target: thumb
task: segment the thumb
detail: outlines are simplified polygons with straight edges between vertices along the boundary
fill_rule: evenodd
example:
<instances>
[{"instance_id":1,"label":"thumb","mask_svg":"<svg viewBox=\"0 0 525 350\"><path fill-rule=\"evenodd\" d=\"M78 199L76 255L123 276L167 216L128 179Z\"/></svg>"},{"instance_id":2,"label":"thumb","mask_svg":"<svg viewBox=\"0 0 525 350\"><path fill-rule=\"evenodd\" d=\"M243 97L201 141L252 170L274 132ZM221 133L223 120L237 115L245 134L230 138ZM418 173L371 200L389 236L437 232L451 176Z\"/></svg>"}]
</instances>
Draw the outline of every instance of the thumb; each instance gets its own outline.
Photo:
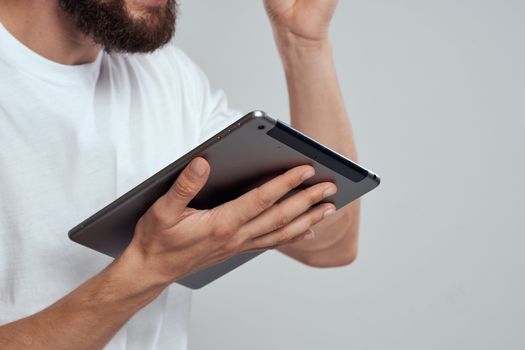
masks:
<instances>
[{"instance_id":1,"label":"thumb","mask_svg":"<svg viewBox=\"0 0 525 350\"><path fill-rule=\"evenodd\" d=\"M208 179L210 167L208 162L202 157L195 157L189 164L180 174L167 193L160 198L154 205L158 207L154 209L159 215L157 216L162 219L163 223L169 225L174 225L191 200L193 199L204 186Z\"/></svg>"}]
</instances>

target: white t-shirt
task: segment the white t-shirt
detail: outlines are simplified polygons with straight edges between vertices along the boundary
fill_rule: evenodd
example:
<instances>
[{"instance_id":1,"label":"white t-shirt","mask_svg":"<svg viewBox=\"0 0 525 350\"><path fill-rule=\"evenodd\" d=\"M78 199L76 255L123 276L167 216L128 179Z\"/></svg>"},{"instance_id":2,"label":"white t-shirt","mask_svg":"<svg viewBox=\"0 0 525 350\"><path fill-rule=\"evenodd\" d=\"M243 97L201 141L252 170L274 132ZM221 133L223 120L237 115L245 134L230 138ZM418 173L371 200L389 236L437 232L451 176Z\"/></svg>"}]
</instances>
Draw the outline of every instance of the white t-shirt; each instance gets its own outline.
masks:
<instances>
[{"instance_id":1,"label":"white t-shirt","mask_svg":"<svg viewBox=\"0 0 525 350\"><path fill-rule=\"evenodd\" d=\"M184 53L171 44L148 55L132 55L100 53L93 63L76 66L62 65L43 58L20 43L0 23L0 325L16 320L45 308L103 269L112 259L68 240L67 233L69 229L240 117L239 113L228 108L225 96L220 90L212 90L205 75ZM186 349L191 291L174 283L154 301L136 314L116 335L105 348L113 350Z\"/></svg>"}]
</instances>

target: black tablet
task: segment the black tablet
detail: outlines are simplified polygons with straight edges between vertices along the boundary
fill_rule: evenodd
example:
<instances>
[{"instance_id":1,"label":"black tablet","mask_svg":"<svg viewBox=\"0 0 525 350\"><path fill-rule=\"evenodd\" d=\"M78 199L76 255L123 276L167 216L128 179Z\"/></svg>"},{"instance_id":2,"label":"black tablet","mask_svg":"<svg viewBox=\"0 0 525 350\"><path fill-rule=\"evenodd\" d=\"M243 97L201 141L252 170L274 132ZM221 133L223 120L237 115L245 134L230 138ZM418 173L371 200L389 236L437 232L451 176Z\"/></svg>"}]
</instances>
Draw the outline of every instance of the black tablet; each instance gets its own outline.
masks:
<instances>
[{"instance_id":1,"label":"black tablet","mask_svg":"<svg viewBox=\"0 0 525 350\"><path fill-rule=\"evenodd\" d=\"M69 231L69 236L71 240L112 257L118 256L126 247L132 239L137 221L158 198L167 192L180 173L195 156L202 156L209 162L211 169L209 180L188 206L199 209L212 208L237 197L293 167L305 164L311 164L316 169L316 175L282 197L280 201L296 192L319 182L330 181L334 182L338 189L336 194L323 200L331 202L339 209L378 186L380 181L379 177L373 173L289 126L261 111L255 111L246 115L114 201ZM263 252L250 252L237 255L225 261L192 274L176 282L193 289L202 287Z\"/></svg>"}]
</instances>

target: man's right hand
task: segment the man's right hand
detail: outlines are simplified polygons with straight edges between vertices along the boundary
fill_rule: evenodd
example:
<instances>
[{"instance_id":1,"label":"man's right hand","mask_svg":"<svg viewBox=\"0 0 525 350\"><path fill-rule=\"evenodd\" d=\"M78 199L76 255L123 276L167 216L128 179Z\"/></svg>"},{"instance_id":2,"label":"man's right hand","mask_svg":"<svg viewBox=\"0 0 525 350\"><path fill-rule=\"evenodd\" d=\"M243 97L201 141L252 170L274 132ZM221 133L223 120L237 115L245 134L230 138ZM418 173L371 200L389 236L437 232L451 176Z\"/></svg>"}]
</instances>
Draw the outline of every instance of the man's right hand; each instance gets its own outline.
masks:
<instances>
[{"instance_id":1,"label":"man's right hand","mask_svg":"<svg viewBox=\"0 0 525 350\"><path fill-rule=\"evenodd\" d=\"M199 210L186 207L206 183L210 170L209 164L198 156L181 174L168 192L156 201L137 223L133 240L123 253L105 269L53 304L39 312L0 327L0 349L21 349L30 345L32 349L64 349L85 350L102 349L129 318L159 295L171 282L242 252L273 248L301 239L310 234L309 228L323 218L323 214L335 209L332 203L324 203L310 208L337 189L333 183L319 183L296 193L278 203L275 202L314 173L314 169L307 165L296 167L235 199L209 210Z\"/></svg>"},{"instance_id":2,"label":"man's right hand","mask_svg":"<svg viewBox=\"0 0 525 350\"><path fill-rule=\"evenodd\" d=\"M211 209L199 210L188 207L189 203L205 185L210 172L210 166L204 158L196 157L182 172L169 191L155 202L137 223L133 240L120 258L133 256L135 262L140 262L140 269L156 283L166 285L199 270L227 259L239 253L273 248L303 239L312 237L313 233L309 228L336 210L334 204L328 203L312 206L336 192L336 185L330 182L319 183L300 191L280 202L276 203L281 197L310 177L314 175L314 168L308 165L302 165L294 168L233 200Z\"/></svg>"}]
</instances>

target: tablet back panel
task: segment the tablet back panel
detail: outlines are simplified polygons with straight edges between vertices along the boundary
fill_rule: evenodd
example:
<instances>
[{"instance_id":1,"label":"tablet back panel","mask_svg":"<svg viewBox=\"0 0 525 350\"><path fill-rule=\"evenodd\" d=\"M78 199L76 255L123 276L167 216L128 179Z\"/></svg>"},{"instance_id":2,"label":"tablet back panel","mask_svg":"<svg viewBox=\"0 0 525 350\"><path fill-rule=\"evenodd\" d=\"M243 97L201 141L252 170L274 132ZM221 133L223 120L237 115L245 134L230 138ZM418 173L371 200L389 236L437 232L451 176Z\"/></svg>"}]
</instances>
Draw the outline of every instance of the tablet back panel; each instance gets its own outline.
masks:
<instances>
[{"instance_id":1,"label":"tablet back panel","mask_svg":"<svg viewBox=\"0 0 525 350\"><path fill-rule=\"evenodd\" d=\"M115 257L121 253L132 239L135 225L138 220L155 201L166 192L186 165L196 156L203 156L210 164L211 170L208 182L188 206L199 209L211 208L233 199L293 167L303 164L309 164L315 167L316 175L282 197L281 200L304 188L319 182L332 181L338 186L338 192L324 201L333 202L338 209L376 187L379 183L379 178L374 174L312 140L299 132L259 111L255 111L245 116L205 142L89 218L71 230L68 235L74 241L110 256ZM176 282L194 289L200 288L263 252L263 251L241 254L181 279Z\"/></svg>"}]
</instances>

